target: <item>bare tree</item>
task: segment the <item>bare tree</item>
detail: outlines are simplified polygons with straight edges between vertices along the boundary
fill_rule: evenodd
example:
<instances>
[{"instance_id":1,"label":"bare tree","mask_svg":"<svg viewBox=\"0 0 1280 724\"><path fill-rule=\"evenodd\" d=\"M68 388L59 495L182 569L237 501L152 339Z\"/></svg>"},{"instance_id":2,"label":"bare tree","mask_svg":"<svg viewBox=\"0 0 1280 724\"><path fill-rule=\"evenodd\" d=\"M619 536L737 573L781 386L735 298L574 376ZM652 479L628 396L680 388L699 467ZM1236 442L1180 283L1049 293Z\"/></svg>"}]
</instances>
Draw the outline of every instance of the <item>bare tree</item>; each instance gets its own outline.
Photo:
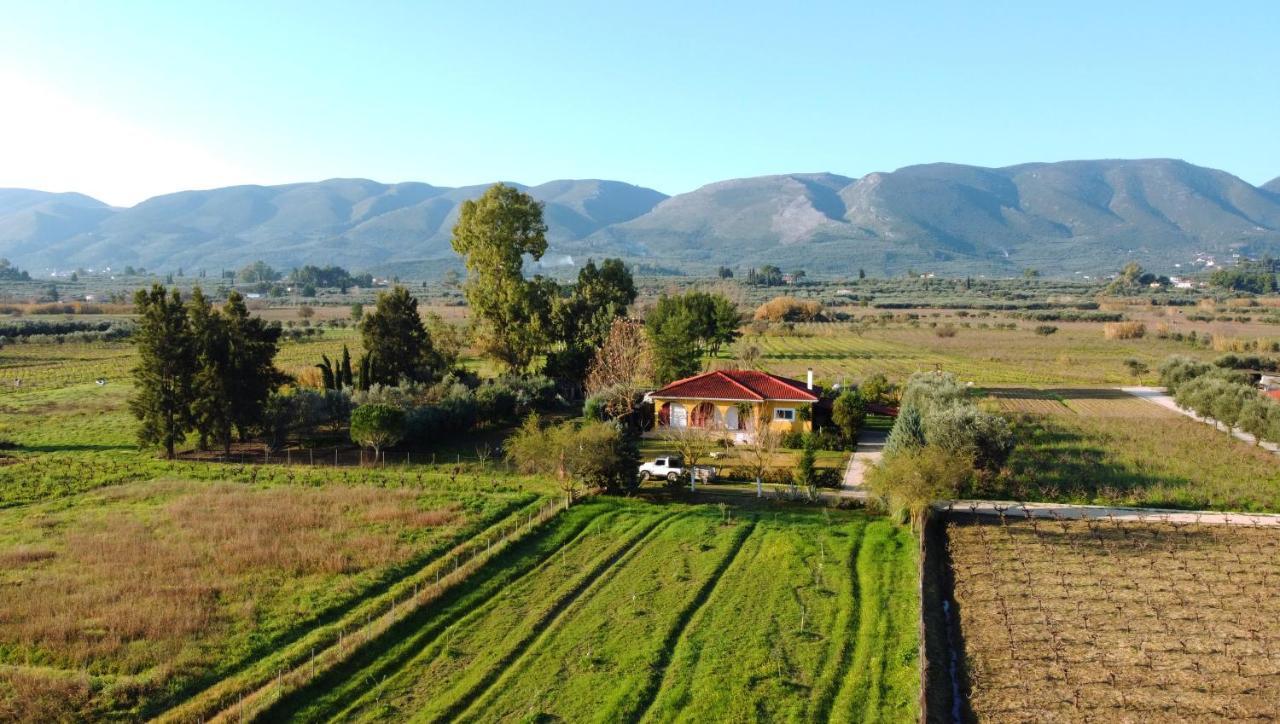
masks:
<instances>
[{"instance_id":1,"label":"bare tree","mask_svg":"<svg viewBox=\"0 0 1280 724\"><path fill-rule=\"evenodd\" d=\"M649 339L641 322L619 317L613 321L607 338L596 354L590 365L586 382L586 389L589 395L603 397L606 411L613 417L624 417L632 412L636 397L646 384L651 382L653 375L652 353Z\"/></svg>"},{"instance_id":2,"label":"bare tree","mask_svg":"<svg viewBox=\"0 0 1280 724\"><path fill-rule=\"evenodd\" d=\"M690 480L690 492L696 492L696 467L698 462L706 458L717 444L717 439L710 429L685 426L683 427L666 427L661 438L675 448L689 472Z\"/></svg>"},{"instance_id":3,"label":"bare tree","mask_svg":"<svg viewBox=\"0 0 1280 724\"><path fill-rule=\"evenodd\" d=\"M757 497L763 497L763 479L773 467L780 442L780 436L767 424L762 424L755 433L745 451L746 468L755 478L757 489Z\"/></svg>"}]
</instances>

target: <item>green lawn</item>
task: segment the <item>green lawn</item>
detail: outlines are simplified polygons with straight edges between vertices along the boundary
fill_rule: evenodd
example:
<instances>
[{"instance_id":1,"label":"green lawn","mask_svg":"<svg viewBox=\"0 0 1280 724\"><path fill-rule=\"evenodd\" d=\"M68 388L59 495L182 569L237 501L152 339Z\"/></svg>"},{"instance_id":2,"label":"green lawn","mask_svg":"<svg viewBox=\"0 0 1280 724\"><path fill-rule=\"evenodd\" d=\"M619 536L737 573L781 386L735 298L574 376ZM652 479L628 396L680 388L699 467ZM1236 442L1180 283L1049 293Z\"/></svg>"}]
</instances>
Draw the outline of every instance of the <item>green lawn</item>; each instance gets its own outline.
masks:
<instances>
[{"instance_id":1,"label":"green lawn","mask_svg":"<svg viewBox=\"0 0 1280 724\"><path fill-rule=\"evenodd\" d=\"M853 512L809 510L753 511L600 499L579 505L475 575L456 594L369 649L368 654L278 705L267 717L311 721L519 721L736 720L765 718L857 721L914 719L919 679L916 658L915 548L910 534L884 521Z\"/></svg>"}]
</instances>

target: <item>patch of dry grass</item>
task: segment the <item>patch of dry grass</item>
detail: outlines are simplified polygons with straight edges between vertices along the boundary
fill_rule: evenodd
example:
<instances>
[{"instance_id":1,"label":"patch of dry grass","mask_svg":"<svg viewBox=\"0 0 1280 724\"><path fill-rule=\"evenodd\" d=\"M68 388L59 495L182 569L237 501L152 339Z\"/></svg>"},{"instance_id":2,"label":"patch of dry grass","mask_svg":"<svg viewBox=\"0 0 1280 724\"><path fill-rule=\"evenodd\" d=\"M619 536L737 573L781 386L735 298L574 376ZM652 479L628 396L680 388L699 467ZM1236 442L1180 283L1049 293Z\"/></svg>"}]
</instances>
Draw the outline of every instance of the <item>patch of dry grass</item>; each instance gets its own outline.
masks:
<instances>
[{"instance_id":1,"label":"patch of dry grass","mask_svg":"<svg viewBox=\"0 0 1280 724\"><path fill-rule=\"evenodd\" d=\"M108 488L77 505L55 505L6 512L0 541L0 713L18 711L28 720L58 719L41 715L49 700L65 699L64 717L78 708L85 682L71 674L83 673L109 680L117 699L126 688L141 700L158 692L171 680L233 663L273 636L283 635L332 606L357 595L386 571L412 560L437 542L461 531L471 517L458 504L425 497L421 491L354 486L253 488L238 484L161 481ZM94 698L105 694L95 682Z\"/></svg>"}]
</instances>

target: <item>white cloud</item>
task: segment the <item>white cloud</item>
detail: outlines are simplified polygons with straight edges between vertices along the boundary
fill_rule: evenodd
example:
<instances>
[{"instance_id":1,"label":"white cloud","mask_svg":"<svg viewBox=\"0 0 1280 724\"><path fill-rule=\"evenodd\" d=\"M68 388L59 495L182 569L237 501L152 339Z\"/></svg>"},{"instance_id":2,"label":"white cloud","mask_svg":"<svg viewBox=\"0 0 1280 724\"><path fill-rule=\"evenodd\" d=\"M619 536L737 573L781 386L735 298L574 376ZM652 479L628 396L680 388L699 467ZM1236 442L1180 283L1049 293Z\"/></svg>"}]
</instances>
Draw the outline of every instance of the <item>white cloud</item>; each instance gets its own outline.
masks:
<instances>
[{"instance_id":1,"label":"white cloud","mask_svg":"<svg viewBox=\"0 0 1280 724\"><path fill-rule=\"evenodd\" d=\"M131 205L151 196L183 189L215 187L240 183L251 175L231 161L189 140L134 120L122 118L108 110L78 101L39 79L0 70L0 141L0 187L21 187L52 191L78 191L115 205Z\"/></svg>"}]
</instances>

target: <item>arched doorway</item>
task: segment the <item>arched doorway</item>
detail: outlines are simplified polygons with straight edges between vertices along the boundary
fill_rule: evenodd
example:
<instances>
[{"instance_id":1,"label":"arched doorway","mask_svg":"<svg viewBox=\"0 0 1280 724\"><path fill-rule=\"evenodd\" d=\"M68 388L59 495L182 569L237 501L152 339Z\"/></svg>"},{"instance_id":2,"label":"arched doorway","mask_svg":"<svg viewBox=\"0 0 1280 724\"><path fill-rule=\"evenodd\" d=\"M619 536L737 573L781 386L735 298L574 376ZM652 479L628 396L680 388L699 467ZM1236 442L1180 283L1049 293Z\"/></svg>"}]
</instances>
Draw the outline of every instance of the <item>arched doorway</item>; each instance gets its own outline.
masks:
<instances>
[{"instance_id":1,"label":"arched doorway","mask_svg":"<svg viewBox=\"0 0 1280 724\"><path fill-rule=\"evenodd\" d=\"M695 407L690 415L689 426L697 428L709 428L715 426L716 408L711 402L702 402Z\"/></svg>"}]
</instances>

